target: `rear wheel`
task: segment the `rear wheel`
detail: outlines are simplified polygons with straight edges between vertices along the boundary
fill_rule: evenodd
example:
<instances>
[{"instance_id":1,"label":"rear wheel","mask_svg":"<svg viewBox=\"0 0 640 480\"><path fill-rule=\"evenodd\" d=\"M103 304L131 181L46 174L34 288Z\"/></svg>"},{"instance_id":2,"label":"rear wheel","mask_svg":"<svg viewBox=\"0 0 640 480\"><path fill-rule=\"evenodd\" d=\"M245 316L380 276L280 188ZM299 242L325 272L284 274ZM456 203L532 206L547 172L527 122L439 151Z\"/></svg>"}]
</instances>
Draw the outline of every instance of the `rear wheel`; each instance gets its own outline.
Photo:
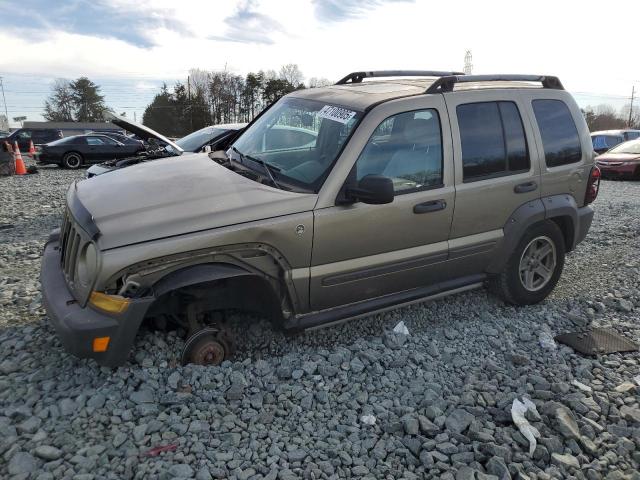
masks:
<instances>
[{"instance_id":1,"label":"rear wheel","mask_svg":"<svg viewBox=\"0 0 640 480\"><path fill-rule=\"evenodd\" d=\"M62 160L62 167L69 169L77 169L81 167L83 163L82 155L76 152L70 152L65 154Z\"/></svg>"},{"instance_id":2,"label":"rear wheel","mask_svg":"<svg viewBox=\"0 0 640 480\"><path fill-rule=\"evenodd\" d=\"M503 272L491 280L490 285L491 289L509 303L517 305L526 305L538 303L546 298L554 288L558 281L563 270L565 254L565 248L564 239L561 231L555 222L547 220L531 227L522 238L511 256Z\"/></svg>"}]
</instances>

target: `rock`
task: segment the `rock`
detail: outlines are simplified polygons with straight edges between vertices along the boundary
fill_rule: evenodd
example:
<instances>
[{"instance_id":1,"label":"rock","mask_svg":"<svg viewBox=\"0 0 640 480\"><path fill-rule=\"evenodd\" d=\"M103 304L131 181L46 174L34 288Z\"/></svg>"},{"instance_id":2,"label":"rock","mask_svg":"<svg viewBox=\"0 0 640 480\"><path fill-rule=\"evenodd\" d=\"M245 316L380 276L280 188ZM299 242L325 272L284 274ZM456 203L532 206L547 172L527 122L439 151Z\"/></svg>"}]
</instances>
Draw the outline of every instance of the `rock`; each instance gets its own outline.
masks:
<instances>
[{"instance_id":1,"label":"rock","mask_svg":"<svg viewBox=\"0 0 640 480\"><path fill-rule=\"evenodd\" d=\"M473 469L467 466L462 466L462 467L458 469L456 473L455 480L475 480L476 471Z\"/></svg>"},{"instance_id":2,"label":"rock","mask_svg":"<svg viewBox=\"0 0 640 480\"><path fill-rule=\"evenodd\" d=\"M106 398L102 393L98 393L94 395L87 401L87 407L98 409L102 408L105 404L106 400Z\"/></svg>"},{"instance_id":3,"label":"rock","mask_svg":"<svg viewBox=\"0 0 640 480\"><path fill-rule=\"evenodd\" d=\"M461 409L454 409L447 417L445 423L446 429L452 432L457 433L463 433L469 426L473 420L474 416L465 410Z\"/></svg>"},{"instance_id":4,"label":"rock","mask_svg":"<svg viewBox=\"0 0 640 480\"><path fill-rule=\"evenodd\" d=\"M488 473L494 475L501 480L509 480L512 478L510 473L504 461L501 457L494 456L490 458L486 464L486 469Z\"/></svg>"},{"instance_id":5,"label":"rock","mask_svg":"<svg viewBox=\"0 0 640 480\"><path fill-rule=\"evenodd\" d=\"M551 456L551 461L556 465L566 468L572 468L579 469L580 465L578 459L572 455L566 454L553 453Z\"/></svg>"},{"instance_id":6,"label":"rock","mask_svg":"<svg viewBox=\"0 0 640 480\"><path fill-rule=\"evenodd\" d=\"M147 389L143 389L132 393L130 397L131 401L137 404L141 404L154 403L155 399L154 400L154 395L152 391Z\"/></svg>"},{"instance_id":7,"label":"rock","mask_svg":"<svg viewBox=\"0 0 640 480\"><path fill-rule=\"evenodd\" d=\"M34 452L35 456L47 461L53 461L59 459L62 455L62 451L52 446L45 445L37 446Z\"/></svg>"},{"instance_id":8,"label":"rock","mask_svg":"<svg viewBox=\"0 0 640 480\"><path fill-rule=\"evenodd\" d=\"M291 451L287 452L287 457L290 462L301 462L306 458L308 454L305 450L301 449L296 449Z\"/></svg>"},{"instance_id":9,"label":"rock","mask_svg":"<svg viewBox=\"0 0 640 480\"><path fill-rule=\"evenodd\" d=\"M178 388L178 384L181 378L181 377L180 373L176 371L176 372L171 373L167 379L167 383L171 389L175 390Z\"/></svg>"},{"instance_id":10,"label":"rock","mask_svg":"<svg viewBox=\"0 0 640 480\"><path fill-rule=\"evenodd\" d=\"M620 416L629 422L636 423L640 423L640 408L627 406L628 405L623 405L620 409Z\"/></svg>"},{"instance_id":11,"label":"rock","mask_svg":"<svg viewBox=\"0 0 640 480\"><path fill-rule=\"evenodd\" d=\"M194 476L194 472L191 466L187 464L174 464L169 468L168 473L174 477L183 478L190 478Z\"/></svg>"},{"instance_id":12,"label":"rock","mask_svg":"<svg viewBox=\"0 0 640 480\"><path fill-rule=\"evenodd\" d=\"M579 428L572 412L564 406L559 406L554 410L555 425L557 430L566 438L571 438L578 439L580 436Z\"/></svg>"},{"instance_id":13,"label":"rock","mask_svg":"<svg viewBox=\"0 0 640 480\"><path fill-rule=\"evenodd\" d=\"M29 474L36 471L38 467L36 459L30 454L26 452L16 452L11 458L8 464L8 471L10 475L14 475Z\"/></svg>"},{"instance_id":14,"label":"rock","mask_svg":"<svg viewBox=\"0 0 640 480\"><path fill-rule=\"evenodd\" d=\"M438 427L426 417L422 415L418 415L418 420L420 432L426 435L431 436L436 435L441 429Z\"/></svg>"},{"instance_id":15,"label":"rock","mask_svg":"<svg viewBox=\"0 0 640 480\"><path fill-rule=\"evenodd\" d=\"M405 416L403 419L403 426L404 430L407 435L417 435L419 432L419 422L417 418L412 416Z\"/></svg>"}]
</instances>

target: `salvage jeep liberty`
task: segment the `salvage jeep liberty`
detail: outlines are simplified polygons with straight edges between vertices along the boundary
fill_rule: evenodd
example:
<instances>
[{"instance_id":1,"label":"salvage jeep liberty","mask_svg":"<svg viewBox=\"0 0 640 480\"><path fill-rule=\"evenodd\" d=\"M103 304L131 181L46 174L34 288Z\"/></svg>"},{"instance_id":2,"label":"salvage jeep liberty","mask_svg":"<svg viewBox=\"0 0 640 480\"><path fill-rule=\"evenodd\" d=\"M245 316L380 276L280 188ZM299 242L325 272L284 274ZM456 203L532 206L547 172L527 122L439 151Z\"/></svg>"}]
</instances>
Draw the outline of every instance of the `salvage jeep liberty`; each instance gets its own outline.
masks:
<instances>
[{"instance_id":1,"label":"salvage jeep liberty","mask_svg":"<svg viewBox=\"0 0 640 480\"><path fill-rule=\"evenodd\" d=\"M291 92L260 114L225 151L187 155L150 162L75 183L69 190L62 228L52 232L44 251L41 279L47 313L66 349L79 357L88 357L107 367L125 364L142 320L176 323L188 332L183 355L184 363L218 364L230 354L230 340L224 312L233 309L256 311L284 330L300 331L487 285L508 303L519 305L538 303L552 291L561 276L565 255L586 237L594 214L589 204L597 197L600 173L595 165L589 132L578 106L556 77L519 75L466 75L454 72L418 71L353 72L332 86ZM278 142L270 141L272 129L279 130Z\"/></svg>"}]
</instances>

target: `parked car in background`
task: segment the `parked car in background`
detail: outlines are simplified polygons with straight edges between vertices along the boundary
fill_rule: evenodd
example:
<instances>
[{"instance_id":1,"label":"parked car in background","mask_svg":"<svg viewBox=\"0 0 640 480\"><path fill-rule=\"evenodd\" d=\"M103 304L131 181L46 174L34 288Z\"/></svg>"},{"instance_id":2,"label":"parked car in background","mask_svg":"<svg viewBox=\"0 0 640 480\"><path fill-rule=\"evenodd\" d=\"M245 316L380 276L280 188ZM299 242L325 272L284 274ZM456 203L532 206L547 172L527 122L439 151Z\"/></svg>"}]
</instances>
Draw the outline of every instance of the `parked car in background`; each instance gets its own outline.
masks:
<instances>
[{"instance_id":1,"label":"parked car in background","mask_svg":"<svg viewBox=\"0 0 640 480\"><path fill-rule=\"evenodd\" d=\"M223 124L205 127L175 141L175 142L145 126L131 121L125 118L114 116L109 120L113 123L143 139L146 143L146 149L144 154L126 158L115 159L92 166L87 171L87 177L89 178L142 162L181 155L185 153L193 153L225 149L236 137L247 124L242 123L234 124Z\"/></svg>"},{"instance_id":2,"label":"parked car in background","mask_svg":"<svg viewBox=\"0 0 640 480\"><path fill-rule=\"evenodd\" d=\"M120 133L112 132L90 132L91 134L104 135L114 139L124 144L136 144L144 146L144 142L140 139Z\"/></svg>"},{"instance_id":3,"label":"parked car in background","mask_svg":"<svg viewBox=\"0 0 640 480\"><path fill-rule=\"evenodd\" d=\"M21 128L13 132L6 137L0 138L0 142L8 141L12 145L17 142L21 151L27 151L30 146L30 142L33 141L34 146L44 144L63 138L62 130L56 129L33 129Z\"/></svg>"},{"instance_id":4,"label":"parked car in background","mask_svg":"<svg viewBox=\"0 0 640 480\"><path fill-rule=\"evenodd\" d=\"M92 134L86 134L67 137L43 145L38 148L38 162L42 164L56 164L64 168L75 169L87 164L103 162L110 159L128 157L144 150L144 146L138 142L131 144L124 144L106 135Z\"/></svg>"},{"instance_id":5,"label":"parked car in background","mask_svg":"<svg viewBox=\"0 0 640 480\"><path fill-rule=\"evenodd\" d=\"M626 129L621 129L619 130L613 130L599 131L591 133L591 137L594 150L599 154L603 153L619 144L629 140L640 138L640 130Z\"/></svg>"},{"instance_id":6,"label":"parked car in background","mask_svg":"<svg viewBox=\"0 0 640 480\"><path fill-rule=\"evenodd\" d=\"M596 163L599 167L604 178L620 178L624 177L640 179L640 138L622 143L596 158Z\"/></svg>"}]
</instances>

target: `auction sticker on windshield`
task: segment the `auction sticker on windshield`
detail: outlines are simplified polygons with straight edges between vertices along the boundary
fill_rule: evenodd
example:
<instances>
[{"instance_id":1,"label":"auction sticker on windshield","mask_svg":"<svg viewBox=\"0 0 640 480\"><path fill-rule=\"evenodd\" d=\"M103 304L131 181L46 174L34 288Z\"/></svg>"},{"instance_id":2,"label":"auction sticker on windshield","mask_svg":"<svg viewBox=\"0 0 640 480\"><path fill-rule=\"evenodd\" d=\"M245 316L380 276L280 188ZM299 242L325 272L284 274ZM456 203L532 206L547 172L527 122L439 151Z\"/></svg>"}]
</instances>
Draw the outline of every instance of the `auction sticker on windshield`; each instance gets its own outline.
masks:
<instances>
[{"instance_id":1,"label":"auction sticker on windshield","mask_svg":"<svg viewBox=\"0 0 640 480\"><path fill-rule=\"evenodd\" d=\"M318 113L317 115L322 118L326 118L330 120L345 124L355 116L357 112L346 109L329 105L325 105Z\"/></svg>"}]
</instances>

